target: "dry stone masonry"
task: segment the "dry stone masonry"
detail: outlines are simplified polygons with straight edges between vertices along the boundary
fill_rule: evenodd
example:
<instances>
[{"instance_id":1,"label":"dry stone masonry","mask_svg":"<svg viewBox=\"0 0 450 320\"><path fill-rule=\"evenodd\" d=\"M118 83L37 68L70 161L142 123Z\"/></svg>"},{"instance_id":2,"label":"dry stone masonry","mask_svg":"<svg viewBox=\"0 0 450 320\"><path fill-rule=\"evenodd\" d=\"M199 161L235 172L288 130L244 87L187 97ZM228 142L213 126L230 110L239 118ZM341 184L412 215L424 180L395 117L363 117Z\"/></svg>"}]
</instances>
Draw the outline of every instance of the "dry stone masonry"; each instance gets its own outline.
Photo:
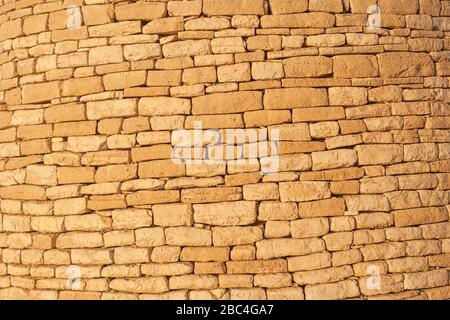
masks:
<instances>
[{"instance_id":1,"label":"dry stone masonry","mask_svg":"<svg viewBox=\"0 0 450 320\"><path fill-rule=\"evenodd\" d=\"M450 240L449 199L450 181L450 113L448 93L450 74L450 1L430 0L129 0L0 0L0 299L450 299ZM265 131L266 135L247 135L239 144L227 143L230 128L246 133ZM174 159L175 146L178 153L216 161L191 163ZM254 157L251 146L270 146L270 157ZM267 173L263 170L276 154L277 169ZM185 138L200 132L202 144ZM278 149L271 144L273 133L278 139ZM219 132L219 138L205 133Z\"/></svg>"}]
</instances>

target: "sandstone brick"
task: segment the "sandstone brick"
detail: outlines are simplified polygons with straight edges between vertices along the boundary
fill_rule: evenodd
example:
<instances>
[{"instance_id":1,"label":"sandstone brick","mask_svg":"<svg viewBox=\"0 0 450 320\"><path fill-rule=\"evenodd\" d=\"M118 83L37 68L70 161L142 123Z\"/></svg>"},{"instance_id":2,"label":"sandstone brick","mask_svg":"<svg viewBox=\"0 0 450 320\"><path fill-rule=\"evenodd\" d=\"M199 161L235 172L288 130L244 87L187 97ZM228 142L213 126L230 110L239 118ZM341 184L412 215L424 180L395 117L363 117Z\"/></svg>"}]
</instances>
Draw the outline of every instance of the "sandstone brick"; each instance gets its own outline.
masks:
<instances>
[{"instance_id":1,"label":"sandstone brick","mask_svg":"<svg viewBox=\"0 0 450 320\"><path fill-rule=\"evenodd\" d=\"M206 203L221 202L238 200L242 200L241 189L237 187L216 187L212 188L206 188L190 189L182 190L181 194L181 198L182 202L189 203Z\"/></svg>"},{"instance_id":2,"label":"sandstone brick","mask_svg":"<svg viewBox=\"0 0 450 320\"><path fill-rule=\"evenodd\" d=\"M438 254L441 252L440 242L435 240L412 240L405 242L406 244L406 255L411 256L425 256L429 255Z\"/></svg>"},{"instance_id":3,"label":"sandstone brick","mask_svg":"<svg viewBox=\"0 0 450 320\"><path fill-rule=\"evenodd\" d=\"M135 3L129 4L119 5L115 7L115 16L118 21L127 20L152 20L164 16L166 12L166 5L163 3Z\"/></svg>"},{"instance_id":4,"label":"sandstone brick","mask_svg":"<svg viewBox=\"0 0 450 320\"><path fill-rule=\"evenodd\" d=\"M280 50L282 45L282 41L280 36L272 35L257 35L259 36L249 37L247 40L247 49L252 51L259 50L264 50L273 51Z\"/></svg>"},{"instance_id":5,"label":"sandstone brick","mask_svg":"<svg viewBox=\"0 0 450 320\"><path fill-rule=\"evenodd\" d=\"M183 71L182 82L188 84L211 83L213 83L217 81L216 69L215 67L210 67L206 67L190 68Z\"/></svg>"},{"instance_id":6,"label":"sandstone brick","mask_svg":"<svg viewBox=\"0 0 450 320\"><path fill-rule=\"evenodd\" d=\"M202 1L196 0L192 0L194 1L170 1L167 8L170 15L177 16L191 16L200 15L200 14L202 10Z\"/></svg>"},{"instance_id":7,"label":"sandstone brick","mask_svg":"<svg viewBox=\"0 0 450 320\"><path fill-rule=\"evenodd\" d=\"M290 225L292 237L295 238L303 238L316 237L324 235L329 231L329 226L327 218L317 218L315 219L304 219L291 221Z\"/></svg>"},{"instance_id":8,"label":"sandstone brick","mask_svg":"<svg viewBox=\"0 0 450 320\"><path fill-rule=\"evenodd\" d=\"M293 202L291 203L287 202L287 203L272 201L262 201L259 206L259 211L258 220L264 221L275 220L292 220L297 218L298 214L297 205Z\"/></svg>"},{"instance_id":9,"label":"sandstone brick","mask_svg":"<svg viewBox=\"0 0 450 320\"><path fill-rule=\"evenodd\" d=\"M124 99L122 100L109 100L94 102L88 102L86 108L87 118L91 120L97 120L105 118L118 117L128 116L132 116L136 115L137 109L137 99Z\"/></svg>"},{"instance_id":10,"label":"sandstone brick","mask_svg":"<svg viewBox=\"0 0 450 320\"><path fill-rule=\"evenodd\" d=\"M209 247L211 248L203 247L184 247L181 253L180 260L183 261L197 261L201 262L218 261L218 262L227 261L229 258L229 247Z\"/></svg>"},{"instance_id":11,"label":"sandstone brick","mask_svg":"<svg viewBox=\"0 0 450 320\"><path fill-rule=\"evenodd\" d=\"M310 182L307 181L303 182L286 182L280 183L280 196L282 202L293 201L301 202L313 200L325 199L330 197L330 192L327 183L323 182Z\"/></svg>"},{"instance_id":12,"label":"sandstone brick","mask_svg":"<svg viewBox=\"0 0 450 320\"><path fill-rule=\"evenodd\" d=\"M22 33L22 20L20 19L13 19L15 20L5 21L2 23L3 27L1 32L0 33L0 41L3 41L7 39L11 39L21 35Z\"/></svg>"},{"instance_id":13,"label":"sandstone brick","mask_svg":"<svg viewBox=\"0 0 450 320\"><path fill-rule=\"evenodd\" d=\"M303 256L289 257L287 258L288 264L288 270L292 272L293 271L300 271L320 269L331 266L331 257L330 253L326 252L322 252L320 253L315 253Z\"/></svg>"},{"instance_id":14,"label":"sandstone brick","mask_svg":"<svg viewBox=\"0 0 450 320\"><path fill-rule=\"evenodd\" d=\"M123 61L123 54L121 46L104 46L100 47L92 48L89 51L89 65L99 65L113 63L118 63Z\"/></svg>"},{"instance_id":15,"label":"sandstone brick","mask_svg":"<svg viewBox=\"0 0 450 320\"><path fill-rule=\"evenodd\" d=\"M281 15L266 15L261 18L261 26L264 28L320 28L332 27L335 22L335 18L332 14L317 12L312 12L310 13L301 13ZM290 7L287 3L285 7Z\"/></svg>"},{"instance_id":16,"label":"sandstone brick","mask_svg":"<svg viewBox=\"0 0 450 320\"><path fill-rule=\"evenodd\" d=\"M274 62L256 62L252 63L252 70L251 68L252 75L252 79L257 80L280 79L284 77L284 73L283 64Z\"/></svg>"},{"instance_id":17,"label":"sandstone brick","mask_svg":"<svg viewBox=\"0 0 450 320\"><path fill-rule=\"evenodd\" d=\"M77 136L90 135L96 133L96 121L78 121L80 122L75 122L55 123L53 132L54 136L60 137Z\"/></svg>"},{"instance_id":18,"label":"sandstone brick","mask_svg":"<svg viewBox=\"0 0 450 320\"><path fill-rule=\"evenodd\" d=\"M394 177L390 177L386 176L388 177L379 177L364 179L361 180L360 189L361 193L385 193L391 191L397 190L398 188L398 182L396 178Z\"/></svg>"},{"instance_id":19,"label":"sandstone brick","mask_svg":"<svg viewBox=\"0 0 450 320\"><path fill-rule=\"evenodd\" d=\"M335 87L328 90L330 102L330 105L339 105L348 106L363 105L367 103L367 91L365 88L351 87Z\"/></svg>"},{"instance_id":20,"label":"sandstone brick","mask_svg":"<svg viewBox=\"0 0 450 320\"><path fill-rule=\"evenodd\" d=\"M414 273L406 273L404 276L404 289L416 289L423 288L436 287L448 284L448 272L445 270L435 270L433 271L422 272Z\"/></svg>"},{"instance_id":21,"label":"sandstone brick","mask_svg":"<svg viewBox=\"0 0 450 320\"><path fill-rule=\"evenodd\" d=\"M396 2L395 2L388 0L381 0L379 6L380 4L381 9L383 12L395 14L414 14L418 12L419 6L418 1L414 0L413 1L403 0Z\"/></svg>"},{"instance_id":22,"label":"sandstone brick","mask_svg":"<svg viewBox=\"0 0 450 320\"><path fill-rule=\"evenodd\" d=\"M126 200L128 205L139 205L150 204L171 203L178 202L180 199L179 191L173 190L164 191L140 191L133 193L127 195Z\"/></svg>"},{"instance_id":23,"label":"sandstone brick","mask_svg":"<svg viewBox=\"0 0 450 320\"><path fill-rule=\"evenodd\" d=\"M254 282L255 286L267 288L274 288L287 287L291 285L291 275L287 273L279 273L275 274L261 274L255 275L254 280Z\"/></svg>"},{"instance_id":24,"label":"sandstone brick","mask_svg":"<svg viewBox=\"0 0 450 320\"><path fill-rule=\"evenodd\" d=\"M432 207L430 208L425 208L409 209L394 211L395 223L396 226L409 226L425 224L440 222L448 220L448 214L446 209L442 207Z\"/></svg>"},{"instance_id":25,"label":"sandstone brick","mask_svg":"<svg viewBox=\"0 0 450 320\"><path fill-rule=\"evenodd\" d=\"M344 196L348 210L353 211L386 211L386 212L390 210L389 202L388 202L387 198L381 195L356 195L354 196Z\"/></svg>"},{"instance_id":26,"label":"sandstone brick","mask_svg":"<svg viewBox=\"0 0 450 320\"><path fill-rule=\"evenodd\" d=\"M160 70L156 71L148 71L147 85L152 86L169 86L180 85L181 83L181 77L182 73L181 70Z\"/></svg>"},{"instance_id":27,"label":"sandstone brick","mask_svg":"<svg viewBox=\"0 0 450 320\"><path fill-rule=\"evenodd\" d=\"M326 3L324 3L319 0L310 0L309 5L309 11L315 11L336 12L342 12L343 10L343 6L342 1L338 0L333 0Z\"/></svg>"},{"instance_id":28,"label":"sandstone brick","mask_svg":"<svg viewBox=\"0 0 450 320\"><path fill-rule=\"evenodd\" d=\"M313 170L334 169L334 168L347 167L353 166L357 161L357 153L353 150L346 150L342 149L342 150L329 151L319 152L313 152L312 155L313 166Z\"/></svg>"},{"instance_id":29,"label":"sandstone brick","mask_svg":"<svg viewBox=\"0 0 450 320\"><path fill-rule=\"evenodd\" d=\"M132 279L134 280L122 279L114 279L109 283L109 287L114 290L127 292L138 293L157 293L164 292L169 290L167 278L163 277L141 277L143 278Z\"/></svg>"},{"instance_id":30,"label":"sandstone brick","mask_svg":"<svg viewBox=\"0 0 450 320\"><path fill-rule=\"evenodd\" d=\"M128 180L132 179L137 178L137 164L120 164L118 165L113 165L103 166L98 168L95 174L95 182L99 183L106 182L115 182Z\"/></svg>"},{"instance_id":31,"label":"sandstone brick","mask_svg":"<svg viewBox=\"0 0 450 320\"><path fill-rule=\"evenodd\" d=\"M379 43L379 39L378 35L374 34L353 33L347 33L346 36L346 41L348 45L356 46L371 45L376 45Z\"/></svg>"},{"instance_id":32,"label":"sandstone brick","mask_svg":"<svg viewBox=\"0 0 450 320\"><path fill-rule=\"evenodd\" d=\"M212 53L216 54L220 54L241 53L246 52L245 44L242 38L240 37L230 37L226 38L216 38L211 40L211 47Z\"/></svg>"},{"instance_id":33,"label":"sandstone brick","mask_svg":"<svg viewBox=\"0 0 450 320\"><path fill-rule=\"evenodd\" d=\"M365 261L368 261L382 259L391 259L401 257L405 255L405 245L400 242L391 242L393 243L388 243L376 244L368 245L360 249Z\"/></svg>"},{"instance_id":34,"label":"sandstone brick","mask_svg":"<svg viewBox=\"0 0 450 320\"><path fill-rule=\"evenodd\" d=\"M372 5L376 4L376 1L372 0L350 0L350 2L351 12L356 13L367 13L367 10L370 5Z\"/></svg>"},{"instance_id":35,"label":"sandstone brick","mask_svg":"<svg viewBox=\"0 0 450 320\"><path fill-rule=\"evenodd\" d=\"M403 150L402 146L396 145L366 145L362 146L358 146L355 148L358 154L358 164L362 165L389 164L401 162L403 159Z\"/></svg>"},{"instance_id":36,"label":"sandstone brick","mask_svg":"<svg viewBox=\"0 0 450 320\"><path fill-rule=\"evenodd\" d=\"M162 53L161 45L153 43L147 43L143 44L137 44L125 45L123 49L124 58L128 61L138 61L147 59L161 57Z\"/></svg>"},{"instance_id":37,"label":"sandstone brick","mask_svg":"<svg viewBox=\"0 0 450 320\"><path fill-rule=\"evenodd\" d=\"M181 276L174 276L169 279L169 287L172 289L185 289L189 288L196 289L213 289L218 287L218 280L216 276L210 275L183 275Z\"/></svg>"},{"instance_id":38,"label":"sandstone brick","mask_svg":"<svg viewBox=\"0 0 450 320\"><path fill-rule=\"evenodd\" d=\"M189 227L174 227L165 229L165 232L167 244L172 245L195 246L207 246L211 245L212 241L211 230Z\"/></svg>"},{"instance_id":39,"label":"sandstone brick","mask_svg":"<svg viewBox=\"0 0 450 320\"><path fill-rule=\"evenodd\" d=\"M86 207L86 200L83 196L78 198L73 198L56 200L54 203L54 214L57 215L73 215L82 214L87 212Z\"/></svg>"},{"instance_id":40,"label":"sandstone brick","mask_svg":"<svg viewBox=\"0 0 450 320\"><path fill-rule=\"evenodd\" d=\"M152 216L144 209L120 209L112 211L112 217L113 221L112 226L116 229L134 229L142 227L150 226L152 223Z\"/></svg>"},{"instance_id":41,"label":"sandstone brick","mask_svg":"<svg viewBox=\"0 0 450 320\"><path fill-rule=\"evenodd\" d=\"M0 187L0 196L5 199L9 199L32 200L45 200L45 189L39 186L25 185L14 185L12 186Z\"/></svg>"},{"instance_id":42,"label":"sandstone brick","mask_svg":"<svg viewBox=\"0 0 450 320\"><path fill-rule=\"evenodd\" d=\"M211 45L209 40L186 40L182 41L174 42L163 45L162 50L164 57L170 58L173 57L192 56L199 55L203 55L211 53Z\"/></svg>"},{"instance_id":43,"label":"sandstone brick","mask_svg":"<svg viewBox=\"0 0 450 320\"><path fill-rule=\"evenodd\" d=\"M323 47L332 47L339 46L345 44L346 38L345 40L345 35L339 34L326 34L322 35L317 35L309 36L307 37L305 42L306 46Z\"/></svg>"},{"instance_id":44,"label":"sandstone brick","mask_svg":"<svg viewBox=\"0 0 450 320\"><path fill-rule=\"evenodd\" d=\"M267 260L255 261L257 260L249 261L230 261L226 263L227 267L228 273L233 274L244 274L248 273L249 274L262 273L285 272L287 269L287 265L286 260L282 259L270 259L272 260Z\"/></svg>"},{"instance_id":45,"label":"sandstone brick","mask_svg":"<svg viewBox=\"0 0 450 320\"><path fill-rule=\"evenodd\" d=\"M216 246L221 246L240 245L251 244L263 238L262 229L259 227L239 227L214 227L212 230L213 244Z\"/></svg>"},{"instance_id":46,"label":"sandstone brick","mask_svg":"<svg viewBox=\"0 0 450 320\"><path fill-rule=\"evenodd\" d=\"M174 98L164 97L157 97L153 98L144 98L140 99L138 106L139 114L146 116L163 116L177 114L185 114L189 113L191 106L189 99Z\"/></svg>"},{"instance_id":47,"label":"sandstone brick","mask_svg":"<svg viewBox=\"0 0 450 320\"><path fill-rule=\"evenodd\" d=\"M252 224L256 219L256 203L249 201L237 201L228 203L224 202L215 204L199 204L193 206L194 212L194 222L203 223L213 225L231 226L232 225L245 225Z\"/></svg>"},{"instance_id":48,"label":"sandstone brick","mask_svg":"<svg viewBox=\"0 0 450 320\"><path fill-rule=\"evenodd\" d=\"M266 294L263 288L240 288L242 289L236 288L238 289L231 289L230 295L230 299L235 300L263 300L267 299Z\"/></svg>"},{"instance_id":49,"label":"sandstone brick","mask_svg":"<svg viewBox=\"0 0 450 320\"><path fill-rule=\"evenodd\" d=\"M308 254L322 251L325 249L324 242L320 239L273 239L267 240L267 239L256 242L257 252L257 259L268 259L289 256L305 255Z\"/></svg>"},{"instance_id":50,"label":"sandstone brick","mask_svg":"<svg viewBox=\"0 0 450 320\"><path fill-rule=\"evenodd\" d=\"M122 72L105 75L103 79L105 90L116 90L128 88L138 86L144 85L146 82L146 71L132 71L130 72Z\"/></svg>"},{"instance_id":51,"label":"sandstone brick","mask_svg":"<svg viewBox=\"0 0 450 320\"><path fill-rule=\"evenodd\" d=\"M86 6L81 8L83 15L83 20L86 25L99 25L106 24L112 22L113 15L114 13L113 6L109 5L93 5L91 6Z\"/></svg>"},{"instance_id":52,"label":"sandstone brick","mask_svg":"<svg viewBox=\"0 0 450 320\"><path fill-rule=\"evenodd\" d=\"M310 57L307 56L303 57L298 57L290 58L283 60L284 70L285 68L286 77L292 77L296 78L305 77L319 77L328 75L333 73L332 66L333 61L329 58L320 56L314 57L316 56Z\"/></svg>"},{"instance_id":53,"label":"sandstone brick","mask_svg":"<svg viewBox=\"0 0 450 320\"><path fill-rule=\"evenodd\" d=\"M422 144L409 144L404 146L404 161L433 161L437 159L438 155L438 150L435 144L429 143Z\"/></svg>"},{"instance_id":54,"label":"sandstone brick","mask_svg":"<svg viewBox=\"0 0 450 320\"><path fill-rule=\"evenodd\" d=\"M430 57L424 53L409 53L405 52L403 53L384 53L377 55L381 76L385 78L398 78L418 76L430 76L434 74L434 67Z\"/></svg>"},{"instance_id":55,"label":"sandstone brick","mask_svg":"<svg viewBox=\"0 0 450 320\"><path fill-rule=\"evenodd\" d=\"M51 123L67 121L72 121L85 120L85 108L83 104L66 104L62 105L57 105L48 107L44 111L44 118L47 123Z\"/></svg>"},{"instance_id":56,"label":"sandstone brick","mask_svg":"<svg viewBox=\"0 0 450 320\"><path fill-rule=\"evenodd\" d=\"M336 216L343 215L345 210L345 204L343 199L339 198L332 198L328 199L315 201L299 203L298 207L299 211L299 216L303 218L309 217Z\"/></svg>"},{"instance_id":57,"label":"sandstone brick","mask_svg":"<svg viewBox=\"0 0 450 320\"><path fill-rule=\"evenodd\" d=\"M81 232L71 232L65 233L59 235L56 240L56 248L66 249L71 248L92 248L99 247L103 246L103 240L101 234L97 233Z\"/></svg>"},{"instance_id":58,"label":"sandstone brick","mask_svg":"<svg viewBox=\"0 0 450 320\"><path fill-rule=\"evenodd\" d=\"M304 271L300 273L294 273L293 280L297 283L301 285L326 283L340 281L338 280L343 280L353 275L353 269L349 266L344 266L340 267L333 267L315 271Z\"/></svg>"},{"instance_id":59,"label":"sandstone brick","mask_svg":"<svg viewBox=\"0 0 450 320\"><path fill-rule=\"evenodd\" d=\"M155 225L166 226L190 226L193 222L191 206L187 204L165 204L161 205L156 205L152 206L152 212Z\"/></svg>"},{"instance_id":60,"label":"sandstone brick","mask_svg":"<svg viewBox=\"0 0 450 320\"><path fill-rule=\"evenodd\" d=\"M145 228L137 229L135 232L136 242L136 246L141 247L147 248L148 247L153 247L160 246L165 244L165 240L164 231L162 228L158 227L154 227L150 228Z\"/></svg>"},{"instance_id":61,"label":"sandstone brick","mask_svg":"<svg viewBox=\"0 0 450 320\"><path fill-rule=\"evenodd\" d=\"M116 264L140 263L149 262L149 250L145 248L119 247L121 248L115 248L114 251L114 260Z\"/></svg>"},{"instance_id":62,"label":"sandstone brick","mask_svg":"<svg viewBox=\"0 0 450 320\"><path fill-rule=\"evenodd\" d=\"M321 121L334 120L345 119L345 113L343 107L316 107L314 108L309 108L293 109L292 114L293 122L314 121Z\"/></svg>"},{"instance_id":63,"label":"sandstone brick","mask_svg":"<svg viewBox=\"0 0 450 320\"><path fill-rule=\"evenodd\" d=\"M44 233L53 233L62 232L63 230L63 226L64 218L62 217L33 217L31 220L31 226L32 230L33 230Z\"/></svg>"},{"instance_id":64,"label":"sandstone brick","mask_svg":"<svg viewBox=\"0 0 450 320\"><path fill-rule=\"evenodd\" d=\"M22 89L22 101L24 104L33 103L45 102L60 97L60 83L56 81L49 82L36 84L24 85Z\"/></svg>"},{"instance_id":65,"label":"sandstone brick","mask_svg":"<svg viewBox=\"0 0 450 320\"><path fill-rule=\"evenodd\" d=\"M250 64L246 63L240 63L240 64L220 66L217 69L217 77L219 82L230 82L249 81L251 78L251 71Z\"/></svg>"},{"instance_id":66,"label":"sandstone brick","mask_svg":"<svg viewBox=\"0 0 450 320\"><path fill-rule=\"evenodd\" d=\"M40 185L56 185L57 183L56 168L57 167L53 166L31 165L26 168L26 183Z\"/></svg>"},{"instance_id":67,"label":"sandstone brick","mask_svg":"<svg viewBox=\"0 0 450 320\"><path fill-rule=\"evenodd\" d=\"M156 160L152 161L139 163L139 167L138 172L140 178L150 178L165 177L180 176L184 175L185 171L185 166L181 164L176 164L171 161L173 160Z\"/></svg>"},{"instance_id":68,"label":"sandstone brick","mask_svg":"<svg viewBox=\"0 0 450 320\"><path fill-rule=\"evenodd\" d=\"M303 88L288 88L286 89L272 89L266 90L264 97L264 107L267 109L281 109L296 108L313 107L320 106L328 104L328 98L326 90L321 89Z\"/></svg>"},{"instance_id":69,"label":"sandstone brick","mask_svg":"<svg viewBox=\"0 0 450 320\"><path fill-rule=\"evenodd\" d=\"M194 115L201 114L218 114L235 113L255 110L262 109L262 93L250 91L248 92L225 93L217 94L213 94L200 97L196 97L192 99L192 112Z\"/></svg>"},{"instance_id":70,"label":"sandstone brick","mask_svg":"<svg viewBox=\"0 0 450 320\"><path fill-rule=\"evenodd\" d=\"M64 219L64 224L66 231L103 231L109 229L111 226L111 219L107 217L103 217L99 215L95 214L87 214L80 216L69 216Z\"/></svg>"},{"instance_id":71,"label":"sandstone brick","mask_svg":"<svg viewBox=\"0 0 450 320\"><path fill-rule=\"evenodd\" d=\"M193 272L192 264L188 263L179 263L159 264L155 264L145 264L141 266L141 270L143 274L153 276L162 276L169 275L173 276L187 274Z\"/></svg>"},{"instance_id":72,"label":"sandstone brick","mask_svg":"<svg viewBox=\"0 0 450 320\"><path fill-rule=\"evenodd\" d=\"M306 0L300 0L296 1L288 0L290 1L280 0L269 0L269 4L272 14L276 15L281 14L294 13L307 11L308 5L308 1Z\"/></svg>"},{"instance_id":73,"label":"sandstone brick","mask_svg":"<svg viewBox=\"0 0 450 320\"><path fill-rule=\"evenodd\" d=\"M83 183L87 183L94 182L94 175L95 169L90 167L58 167L57 172L58 183L60 184Z\"/></svg>"},{"instance_id":74,"label":"sandstone brick","mask_svg":"<svg viewBox=\"0 0 450 320\"><path fill-rule=\"evenodd\" d=\"M207 15L211 16L218 15L226 15L245 14L249 14L264 15L265 11L264 6L264 0L232 0L228 1L220 0L205 0L203 4L203 12Z\"/></svg>"},{"instance_id":75,"label":"sandstone brick","mask_svg":"<svg viewBox=\"0 0 450 320\"><path fill-rule=\"evenodd\" d=\"M343 55L341 56L337 56L333 58L333 73L335 77L342 78L357 78L374 77L378 76L378 69L377 60L375 56L362 55Z\"/></svg>"}]
</instances>

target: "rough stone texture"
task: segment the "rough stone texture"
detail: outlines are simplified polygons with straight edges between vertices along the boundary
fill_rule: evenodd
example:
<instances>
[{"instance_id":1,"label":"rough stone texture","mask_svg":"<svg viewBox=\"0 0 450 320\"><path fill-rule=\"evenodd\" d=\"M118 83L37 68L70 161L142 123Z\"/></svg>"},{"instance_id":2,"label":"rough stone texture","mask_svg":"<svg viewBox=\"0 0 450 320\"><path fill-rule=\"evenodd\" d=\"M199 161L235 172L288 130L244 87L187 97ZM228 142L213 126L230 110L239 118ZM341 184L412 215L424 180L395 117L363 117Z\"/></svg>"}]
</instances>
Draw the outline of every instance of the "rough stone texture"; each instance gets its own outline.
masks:
<instances>
[{"instance_id":1,"label":"rough stone texture","mask_svg":"<svg viewBox=\"0 0 450 320\"><path fill-rule=\"evenodd\" d=\"M450 185L449 38L450 1L436 0L211 0L87 1L0 0L0 299L429 299L449 299L450 237L449 195ZM381 27L369 28L368 7L377 4L381 9ZM73 29L67 25L70 4L80 6L81 24ZM80 268L81 289L68 286L69 266ZM187 163L173 160L181 155L211 161ZM371 287L379 279L380 287Z\"/></svg>"}]
</instances>

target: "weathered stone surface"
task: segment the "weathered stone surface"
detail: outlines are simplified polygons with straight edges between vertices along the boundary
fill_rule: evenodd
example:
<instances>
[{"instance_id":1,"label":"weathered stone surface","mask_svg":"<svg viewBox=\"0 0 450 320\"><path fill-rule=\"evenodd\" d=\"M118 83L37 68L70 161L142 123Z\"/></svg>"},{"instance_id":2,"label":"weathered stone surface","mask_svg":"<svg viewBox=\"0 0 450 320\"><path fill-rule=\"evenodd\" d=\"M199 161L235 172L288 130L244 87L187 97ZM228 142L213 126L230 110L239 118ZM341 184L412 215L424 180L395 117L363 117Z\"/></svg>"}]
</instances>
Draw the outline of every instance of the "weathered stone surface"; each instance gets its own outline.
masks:
<instances>
[{"instance_id":1,"label":"weathered stone surface","mask_svg":"<svg viewBox=\"0 0 450 320\"><path fill-rule=\"evenodd\" d=\"M36 103L49 101L52 99L60 97L60 83L56 81L50 82L38 84L34 84L24 85L22 89L22 100L24 104L31 103Z\"/></svg>"},{"instance_id":2,"label":"weathered stone surface","mask_svg":"<svg viewBox=\"0 0 450 320\"><path fill-rule=\"evenodd\" d=\"M345 167L351 167L357 162L358 158L356 153L354 150L346 149L340 149L340 150L317 152L313 152L312 155L313 166L313 170L318 170L331 169Z\"/></svg>"},{"instance_id":3,"label":"weathered stone surface","mask_svg":"<svg viewBox=\"0 0 450 320\"><path fill-rule=\"evenodd\" d=\"M294 108L313 107L327 105L328 103L328 98L326 90L322 89L302 88L288 88L286 89L270 89L265 91L264 98L264 108L269 109L287 109Z\"/></svg>"},{"instance_id":4,"label":"weathered stone surface","mask_svg":"<svg viewBox=\"0 0 450 320\"><path fill-rule=\"evenodd\" d=\"M257 253L257 259L268 259L280 257L293 256L304 255L312 253L324 251L325 247L323 240L319 239L309 238L311 239L268 239L262 240L256 243Z\"/></svg>"},{"instance_id":5,"label":"weathered stone surface","mask_svg":"<svg viewBox=\"0 0 450 320\"><path fill-rule=\"evenodd\" d=\"M234 202L225 202L214 204L199 204L193 205L194 213L194 222L201 223L212 225L230 226L235 225L249 225L256 221L256 203L252 201L238 201Z\"/></svg>"},{"instance_id":6,"label":"weathered stone surface","mask_svg":"<svg viewBox=\"0 0 450 320\"><path fill-rule=\"evenodd\" d=\"M405 53L384 53L377 55L381 76L385 78L398 78L420 76L432 76L434 73L434 67L430 56L424 53Z\"/></svg>"},{"instance_id":7,"label":"weathered stone surface","mask_svg":"<svg viewBox=\"0 0 450 320\"><path fill-rule=\"evenodd\" d=\"M251 92L224 93L207 95L200 97L196 97L192 99L192 114L219 114L236 113L254 110L262 109L262 94L258 92Z\"/></svg>"},{"instance_id":8,"label":"weathered stone surface","mask_svg":"<svg viewBox=\"0 0 450 320\"><path fill-rule=\"evenodd\" d=\"M284 182L280 183L280 193L281 201L285 202L290 201L302 202L306 201L323 199L331 197L330 189L329 191L328 183L324 182L310 182L306 181L304 182Z\"/></svg>"},{"instance_id":9,"label":"weathered stone surface","mask_svg":"<svg viewBox=\"0 0 450 320\"><path fill-rule=\"evenodd\" d=\"M309 13L301 13L281 15L269 15L261 17L261 26L264 28L277 28L281 27L294 28L321 28L332 27L335 21L335 17L331 14L319 12L313 12Z\"/></svg>"},{"instance_id":10,"label":"weathered stone surface","mask_svg":"<svg viewBox=\"0 0 450 320\"><path fill-rule=\"evenodd\" d=\"M320 77L328 75L333 72L333 60L329 58L320 56L314 56L310 57L306 56L304 57L298 57L290 58L283 60L286 77L302 78L307 77Z\"/></svg>"},{"instance_id":11,"label":"weathered stone surface","mask_svg":"<svg viewBox=\"0 0 450 320\"><path fill-rule=\"evenodd\" d=\"M378 76L378 69L377 60L375 56L363 55L343 55L341 56L337 56L333 58L333 73L335 77L342 78L365 78L374 77Z\"/></svg>"},{"instance_id":12,"label":"weathered stone surface","mask_svg":"<svg viewBox=\"0 0 450 320\"><path fill-rule=\"evenodd\" d=\"M430 208L406 209L404 210L394 211L395 225L400 227L405 226L409 226L426 224L439 222L448 220L448 213L446 208L432 207Z\"/></svg>"},{"instance_id":13,"label":"weathered stone surface","mask_svg":"<svg viewBox=\"0 0 450 320\"><path fill-rule=\"evenodd\" d=\"M236 226L234 227L214 227L212 235L213 237L213 244L216 246L244 245L248 244L252 244L259 240L263 239L263 235L262 228L258 227L240 227Z\"/></svg>"},{"instance_id":14,"label":"weathered stone surface","mask_svg":"<svg viewBox=\"0 0 450 320\"><path fill-rule=\"evenodd\" d=\"M329 199L315 201L299 203L298 207L299 209L299 216L302 218L312 217L333 216L337 216L344 215L345 207L345 203L343 199L339 198L333 198Z\"/></svg>"},{"instance_id":15,"label":"weathered stone surface","mask_svg":"<svg viewBox=\"0 0 450 320\"><path fill-rule=\"evenodd\" d=\"M168 283L165 277L145 277L131 280L123 279L115 279L110 282L109 287L114 290L125 292L138 293L157 293L164 292L169 290Z\"/></svg>"},{"instance_id":16,"label":"weathered stone surface","mask_svg":"<svg viewBox=\"0 0 450 320\"><path fill-rule=\"evenodd\" d=\"M272 14L276 15L280 14L284 14L302 12L307 11L308 7L308 1L306 0L269 0L269 6L271 10Z\"/></svg>"},{"instance_id":17,"label":"weathered stone surface","mask_svg":"<svg viewBox=\"0 0 450 320\"><path fill-rule=\"evenodd\" d=\"M403 159L403 147L399 145L396 145L372 145L358 146L355 148L358 154L358 163L361 165L390 164L401 162Z\"/></svg>"},{"instance_id":18,"label":"weathered stone surface","mask_svg":"<svg viewBox=\"0 0 450 320\"><path fill-rule=\"evenodd\" d=\"M204 0L203 7L203 12L207 15L211 16L218 15L226 15L245 14L249 14L264 15L265 11L264 6L264 0Z\"/></svg>"}]
</instances>

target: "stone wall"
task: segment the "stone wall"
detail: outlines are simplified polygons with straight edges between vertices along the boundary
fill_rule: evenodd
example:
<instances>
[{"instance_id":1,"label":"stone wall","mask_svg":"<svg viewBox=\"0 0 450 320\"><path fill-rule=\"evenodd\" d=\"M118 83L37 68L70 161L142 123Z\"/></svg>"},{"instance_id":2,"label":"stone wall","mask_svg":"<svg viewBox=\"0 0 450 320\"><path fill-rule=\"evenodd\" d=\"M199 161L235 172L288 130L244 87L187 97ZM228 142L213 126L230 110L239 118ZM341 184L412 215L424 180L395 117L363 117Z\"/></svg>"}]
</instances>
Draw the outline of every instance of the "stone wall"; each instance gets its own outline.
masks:
<instances>
[{"instance_id":1,"label":"stone wall","mask_svg":"<svg viewBox=\"0 0 450 320\"><path fill-rule=\"evenodd\" d=\"M0 298L72 299L450 299L449 271L450 265L449 179L450 165L450 113L447 94L450 71L450 1L428 0L209 0L176 1L42 0L0 0ZM226 137L241 134L244 138L234 143Z\"/></svg>"}]
</instances>

